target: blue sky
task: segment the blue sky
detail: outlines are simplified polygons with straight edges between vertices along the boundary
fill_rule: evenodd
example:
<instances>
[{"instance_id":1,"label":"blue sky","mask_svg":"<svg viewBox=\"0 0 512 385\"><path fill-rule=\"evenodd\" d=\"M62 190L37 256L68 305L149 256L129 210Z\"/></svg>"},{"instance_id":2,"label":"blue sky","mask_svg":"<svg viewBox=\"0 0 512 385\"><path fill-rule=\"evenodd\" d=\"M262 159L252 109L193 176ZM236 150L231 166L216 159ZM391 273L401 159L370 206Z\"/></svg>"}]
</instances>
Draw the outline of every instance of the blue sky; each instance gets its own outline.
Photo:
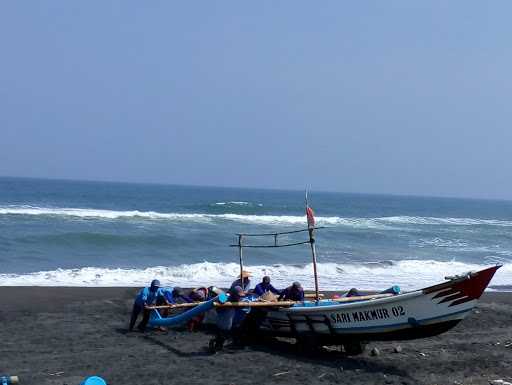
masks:
<instances>
[{"instance_id":1,"label":"blue sky","mask_svg":"<svg viewBox=\"0 0 512 385\"><path fill-rule=\"evenodd\" d=\"M511 144L512 42L512 3L504 1L403 1L347 2L265 1L251 2L96 1L4 2L0 5L0 175L38 177L301 189L308 184L316 190L496 198L512 199Z\"/></svg>"}]
</instances>

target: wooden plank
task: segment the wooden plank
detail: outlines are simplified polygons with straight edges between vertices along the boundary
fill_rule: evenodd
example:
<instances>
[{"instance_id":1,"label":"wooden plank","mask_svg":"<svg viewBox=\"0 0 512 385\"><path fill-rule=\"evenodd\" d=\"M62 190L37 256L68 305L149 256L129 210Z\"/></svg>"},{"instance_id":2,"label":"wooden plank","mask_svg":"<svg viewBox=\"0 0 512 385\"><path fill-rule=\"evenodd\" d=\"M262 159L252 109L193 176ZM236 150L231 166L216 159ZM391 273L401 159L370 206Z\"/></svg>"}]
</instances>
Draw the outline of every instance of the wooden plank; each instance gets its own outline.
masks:
<instances>
[{"instance_id":1,"label":"wooden plank","mask_svg":"<svg viewBox=\"0 0 512 385\"><path fill-rule=\"evenodd\" d=\"M316 297L315 293L305 293L304 297L308 299L315 299ZM324 298L325 296L325 294L321 293L319 293L319 297L321 298Z\"/></svg>"},{"instance_id":2,"label":"wooden plank","mask_svg":"<svg viewBox=\"0 0 512 385\"><path fill-rule=\"evenodd\" d=\"M187 308L191 308L199 305L205 303L203 302L193 302L191 303L184 303L178 304L164 305L152 306L148 306L147 309L172 309Z\"/></svg>"},{"instance_id":3,"label":"wooden plank","mask_svg":"<svg viewBox=\"0 0 512 385\"><path fill-rule=\"evenodd\" d=\"M267 302L262 301L246 302L240 301L242 302L226 302L225 304L215 303L214 307L289 307L293 305L303 303L298 301L289 301ZM375 294L373 295L357 296L336 298L332 299L326 299L334 302L343 303L376 299L390 297L394 294ZM192 303L187 303L166 305L154 306L149 306L148 309L169 309L192 308L205 302L194 302ZM313 294L307 294L306 296L310 298L316 296Z\"/></svg>"},{"instance_id":4,"label":"wooden plank","mask_svg":"<svg viewBox=\"0 0 512 385\"><path fill-rule=\"evenodd\" d=\"M375 299L384 298L394 296L394 294L387 293L385 294L381 294L369 295L359 296L343 297L330 299L331 301L338 302L348 302L361 301Z\"/></svg>"},{"instance_id":5,"label":"wooden plank","mask_svg":"<svg viewBox=\"0 0 512 385\"><path fill-rule=\"evenodd\" d=\"M238 233L235 235L240 235L248 237L273 236L278 235L279 235L296 233L309 231L309 229L302 229L298 230L295 230L283 232L269 233L259 233L255 234L247 233ZM314 227L315 231L317 229L323 229L327 227L321 226L317 227Z\"/></svg>"},{"instance_id":6,"label":"wooden plank","mask_svg":"<svg viewBox=\"0 0 512 385\"><path fill-rule=\"evenodd\" d=\"M242 302L227 302L223 304L215 303L214 306L218 308L222 308L235 307L239 308L252 307L289 307L302 302L293 301L289 301L267 302L246 302L240 301Z\"/></svg>"}]
</instances>

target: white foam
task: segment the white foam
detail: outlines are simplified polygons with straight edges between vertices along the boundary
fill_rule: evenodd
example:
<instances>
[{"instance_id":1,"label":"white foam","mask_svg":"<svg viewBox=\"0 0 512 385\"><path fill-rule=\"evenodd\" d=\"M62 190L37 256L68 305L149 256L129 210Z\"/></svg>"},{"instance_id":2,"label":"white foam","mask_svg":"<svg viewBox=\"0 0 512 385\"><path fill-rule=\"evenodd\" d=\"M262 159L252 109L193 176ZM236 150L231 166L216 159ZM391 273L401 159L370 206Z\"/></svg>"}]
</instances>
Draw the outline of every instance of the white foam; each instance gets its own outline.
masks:
<instances>
[{"instance_id":1,"label":"white foam","mask_svg":"<svg viewBox=\"0 0 512 385\"><path fill-rule=\"evenodd\" d=\"M446 218L430 217L402 216L393 216L387 217L379 218L380 221L397 224L408 224L431 225L443 225L466 226L479 226L483 225L492 226L501 226L508 227L512 226L512 221L508 221L493 219L465 218L454 218L448 217Z\"/></svg>"},{"instance_id":2,"label":"white foam","mask_svg":"<svg viewBox=\"0 0 512 385\"><path fill-rule=\"evenodd\" d=\"M150 267L143 269L131 269L87 267L79 269L60 269L19 275L13 274L0 274L0 286L98 286L102 287L117 286L143 286L155 278L159 278L163 285L189 287L207 285L229 286L239 273L239 265L235 263L217 263L203 262L187 265ZM318 263L318 269L320 288L326 290L339 290L355 287L362 289L377 290L397 284L404 290L418 289L443 281L445 276L463 273L472 270L480 270L490 265L468 264L454 261L446 262L427 260L405 260L395 262L391 261L370 263L339 264L335 263ZM297 280L310 290L314 287L311 263L303 266L277 264L275 265L254 265L245 267L254 274L253 282L257 282L265 275L270 275L275 286L284 287ZM508 263L499 270L492 281L491 285L512 285L512 264Z\"/></svg>"},{"instance_id":3,"label":"white foam","mask_svg":"<svg viewBox=\"0 0 512 385\"><path fill-rule=\"evenodd\" d=\"M250 202L242 201L231 201L227 202L217 202L214 204L219 205L232 205L247 206L252 204Z\"/></svg>"},{"instance_id":4,"label":"white foam","mask_svg":"<svg viewBox=\"0 0 512 385\"><path fill-rule=\"evenodd\" d=\"M210 215L190 213L163 213L152 211L140 211L136 210L130 211L121 211L97 209L73 208L51 208L28 206L5 206L0 208L0 215L17 215L50 216L60 216L84 218L115 219L140 218L143 219L161 219L181 221L210 221Z\"/></svg>"},{"instance_id":5,"label":"white foam","mask_svg":"<svg viewBox=\"0 0 512 385\"><path fill-rule=\"evenodd\" d=\"M462 248L466 248L470 245L468 243L460 239L445 239L438 237L428 239L424 239L412 240L411 245L421 248L428 247L450 248L449 249L455 248L459 249Z\"/></svg>"},{"instance_id":6,"label":"white foam","mask_svg":"<svg viewBox=\"0 0 512 385\"><path fill-rule=\"evenodd\" d=\"M0 206L0 215L31 215L62 216L84 218L93 218L114 220L119 219L135 219L181 221L204 222L210 222L218 220L225 220L242 223L268 225L305 225L306 220L304 215L245 215L233 213L217 214L193 213L165 213L153 211L143 211L133 210L123 211L83 208L60 208L29 206ZM457 218L416 217L412 216L399 216L368 218L330 216L317 216L316 221L319 226L345 226L354 228L393 229L397 226L410 224L421 225L486 226L493 226L512 227L512 221L492 219ZM241 205L249 204L246 202L217 202L218 205L231 203Z\"/></svg>"}]
</instances>

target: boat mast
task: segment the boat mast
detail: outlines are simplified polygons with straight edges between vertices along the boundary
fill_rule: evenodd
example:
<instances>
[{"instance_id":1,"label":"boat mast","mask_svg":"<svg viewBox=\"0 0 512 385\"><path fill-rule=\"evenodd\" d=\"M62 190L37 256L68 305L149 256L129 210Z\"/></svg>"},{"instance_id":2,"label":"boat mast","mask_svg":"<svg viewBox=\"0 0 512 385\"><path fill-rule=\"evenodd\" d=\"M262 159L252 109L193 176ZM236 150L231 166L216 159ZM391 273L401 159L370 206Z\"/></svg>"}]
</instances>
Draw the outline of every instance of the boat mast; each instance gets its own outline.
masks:
<instances>
[{"instance_id":1,"label":"boat mast","mask_svg":"<svg viewBox=\"0 0 512 385\"><path fill-rule=\"evenodd\" d=\"M312 254L313 268L314 272L315 292L315 296L317 303L319 300L319 290L317 268L316 250L314 234L315 225L313 215L311 209L308 204L308 192L306 188L305 193L305 200L306 214L308 221L308 225L309 241L311 249Z\"/></svg>"},{"instance_id":2,"label":"boat mast","mask_svg":"<svg viewBox=\"0 0 512 385\"><path fill-rule=\"evenodd\" d=\"M319 289L318 280L317 269L316 252L315 241L313 231L314 231L312 228L310 231L309 229L310 243L312 252L313 266L314 272L315 290L315 294L316 300L318 303L319 299Z\"/></svg>"},{"instance_id":3,"label":"boat mast","mask_svg":"<svg viewBox=\"0 0 512 385\"><path fill-rule=\"evenodd\" d=\"M240 269L240 285L245 292L245 289L243 283L243 248L242 241L243 235L239 233L238 238L239 257Z\"/></svg>"}]
</instances>

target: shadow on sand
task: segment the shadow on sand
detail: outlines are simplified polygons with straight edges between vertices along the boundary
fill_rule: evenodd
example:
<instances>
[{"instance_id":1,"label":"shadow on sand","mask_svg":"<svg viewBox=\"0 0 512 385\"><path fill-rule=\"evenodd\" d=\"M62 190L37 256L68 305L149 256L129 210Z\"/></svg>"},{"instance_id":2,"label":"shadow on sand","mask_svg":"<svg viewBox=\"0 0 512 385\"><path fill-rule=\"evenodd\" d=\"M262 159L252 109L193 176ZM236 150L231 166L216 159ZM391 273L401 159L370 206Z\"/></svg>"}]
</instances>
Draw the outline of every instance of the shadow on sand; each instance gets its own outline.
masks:
<instances>
[{"instance_id":1,"label":"shadow on sand","mask_svg":"<svg viewBox=\"0 0 512 385\"><path fill-rule=\"evenodd\" d=\"M339 370L341 366L343 371L359 371L369 373L374 373L383 372L391 375L395 375L407 379L413 380L408 372L395 367L395 365L383 363L363 355L359 356L349 356L340 350L323 348L313 349L302 349L291 340L268 337L261 340L257 343L248 344L244 346L239 346L231 344L226 345L225 349L217 353L218 355L234 353L238 355L249 354L256 352L263 352L268 354L281 356L290 360L302 362ZM198 351L188 352L179 349L155 335L146 334L142 336L144 340L159 346L180 357L204 357L213 355L207 349L208 338L212 334L207 332L203 333L205 340L204 348ZM187 338L187 333L179 333L180 338Z\"/></svg>"},{"instance_id":2,"label":"shadow on sand","mask_svg":"<svg viewBox=\"0 0 512 385\"><path fill-rule=\"evenodd\" d=\"M279 339L273 338L267 338L264 343L254 344L250 345L250 350L264 352L271 354L277 354L287 358L330 368L335 369L342 367L344 371L359 371L371 373L383 372L405 378L410 378L410 375L405 371L398 368L394 365L387 364L368 359L365 355L357 356L349 356L340 350L321 348L307 350L299 348L297 344Z\"/></svg>"},{"instance_id":3,"label":"shadow on sand","mask_svg":"<svg viewBox=\"0 0 512 385\"><path fill-rule=\"evenodd\" d=\"M180 357L202 357L211 355L206 348L202 351L190 352L185 352L180 350L168 343L162 341L155 336L148 335L144 335L143 338L147 341L154 344L159 346L176 355Z\"/></svg>"}]
</instances>

